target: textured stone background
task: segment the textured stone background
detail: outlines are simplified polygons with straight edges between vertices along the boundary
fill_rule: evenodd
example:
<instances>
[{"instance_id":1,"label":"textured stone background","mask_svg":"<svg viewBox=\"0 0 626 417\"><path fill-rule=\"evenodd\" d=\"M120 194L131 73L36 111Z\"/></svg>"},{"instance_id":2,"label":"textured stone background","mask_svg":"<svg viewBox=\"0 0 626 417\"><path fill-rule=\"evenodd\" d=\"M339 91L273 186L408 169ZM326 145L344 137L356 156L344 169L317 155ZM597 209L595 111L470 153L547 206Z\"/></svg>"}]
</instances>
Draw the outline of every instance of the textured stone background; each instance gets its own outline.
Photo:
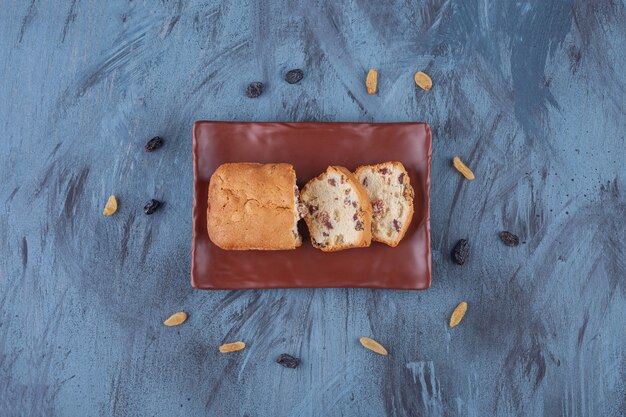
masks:
<instances>
[{"instance_id":1,"label":"textured stone background","mask_svg":"<svg viewBox=\"0 0 626 417\"><path fill-rule=\"evenodd\" d=\"M477 0L381 1L191 1L1 0L0 9L0 416L9 416L587 416L626 416L626 139L626 5L623 0L498 1ZM427 121L434 132L432 200L433 287L426 292L408 292L340 289L204 292L189 287L191 219L191 126L195 119L258 121ZM471 260L462 268L449 262L450 248L462 236L471 239ZM386 359L361 349L356 339L369 334L390 348ZM465 182L449 165L453 155L461 155L476 172L475 182ZM367 96L362 81L369 66L380 68L380 93ZM431 74L436 86L428 94L415 89L411 75L420 68ZM190 320L178 329L163 328L161 320L180 308L191 312ZM451 331L446 324L453 307L466 299L470 308L463 323ZM245 339L250 347L239 354L219 355L216 349L220 342ZM283 369L272 361L284 351L303 357L300 369ZM299 86L289 86L280 79L285 69L303 67L307 76ZM516 248L505 247L496 236L502 228L517 232L525 243ZM267 81L266 93L255 101L242 95L250 80ZM120 211L110 219L100 214L109 193L120 196ZM163 149L151 155L142 151L145 141L158 133L168 141ZM163 210L148 218L140 211L153 196L167 201Z\"/></svg>"}]
</instances>

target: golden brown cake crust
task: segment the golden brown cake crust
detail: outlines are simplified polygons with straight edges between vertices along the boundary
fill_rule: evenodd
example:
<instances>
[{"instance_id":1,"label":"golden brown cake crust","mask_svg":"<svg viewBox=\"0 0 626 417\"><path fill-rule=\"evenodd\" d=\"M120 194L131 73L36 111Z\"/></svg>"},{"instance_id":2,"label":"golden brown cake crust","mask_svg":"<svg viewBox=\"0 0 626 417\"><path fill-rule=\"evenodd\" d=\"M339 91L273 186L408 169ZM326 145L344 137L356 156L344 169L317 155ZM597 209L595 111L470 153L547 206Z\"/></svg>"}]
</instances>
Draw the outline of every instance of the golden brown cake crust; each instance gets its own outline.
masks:
<instances>
[{"instance_id":1,"label":"golden brown cake crust","mask_svg":"<svg viewBox=\"0 0 626 417\"><path fill-rule=\"evenodd\" d=\"M297 209L294 198L295 186L295 170L291 164L281 163L269 164L247 163L231 163L221 165L213 174L210 180L208 198L207 228L211 241L222 249L233 250L277 250L294 249L301 245L298 236L294 235L294 217Z\"/></svg>"}]
</instances>

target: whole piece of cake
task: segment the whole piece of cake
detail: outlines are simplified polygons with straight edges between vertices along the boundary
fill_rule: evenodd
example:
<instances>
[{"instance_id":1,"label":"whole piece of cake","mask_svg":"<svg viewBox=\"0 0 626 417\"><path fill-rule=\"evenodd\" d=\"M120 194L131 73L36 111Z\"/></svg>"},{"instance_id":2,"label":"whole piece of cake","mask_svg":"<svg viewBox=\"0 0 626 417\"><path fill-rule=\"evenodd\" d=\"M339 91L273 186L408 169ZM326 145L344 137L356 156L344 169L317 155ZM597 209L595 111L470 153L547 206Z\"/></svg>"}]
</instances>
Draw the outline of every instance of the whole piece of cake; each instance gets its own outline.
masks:
<instances>
[{"instance_id":1,"label":"whole piece of cake","mask_svg":"<svg viewBox=\"0 0 626 417\"><path fill-rule=\"evenodd\" d=\"M308 182L301 190L301 201L305 209L304 217L310 233L313 246L324 251L328 252L357 247L368 247L371 242L371 222L372 216L370 202L366 192L352 173L344 167L331 166L322 174Z\"/></svg>"},{"instance_id":2,"label":"whole piece of cake","mask_svg":"<svg viewBox=\"0 0 626 417\"><path fill-rule=\"evenodd\" d=\"M294 249L300 246L302 241L297 229L297 223L300 218L299 209L299 198L295 170L291 164L281 163L264 164L254 163L228 163L218 167L211 177L209 186L208 199L207 225L209 237L213 243L223 249L232 250L281 250Z\"/></svg>"},{"instance_id":3,"label":"whole piece of cake","mask_svg":"<svg viewBox=\"0 0 626 417\"><path fill-rule=\"evenodd\" d=\"M410 184L410 179L404 166L399 162L386 162L378 164L359 167L355 172L359 182L365 187L372 205L372 236L373 240L381 242L393 247L397 246L404 236L413 217L414 209L413 201L414 197L414 191Z\"/></svg>"}]
</instances>

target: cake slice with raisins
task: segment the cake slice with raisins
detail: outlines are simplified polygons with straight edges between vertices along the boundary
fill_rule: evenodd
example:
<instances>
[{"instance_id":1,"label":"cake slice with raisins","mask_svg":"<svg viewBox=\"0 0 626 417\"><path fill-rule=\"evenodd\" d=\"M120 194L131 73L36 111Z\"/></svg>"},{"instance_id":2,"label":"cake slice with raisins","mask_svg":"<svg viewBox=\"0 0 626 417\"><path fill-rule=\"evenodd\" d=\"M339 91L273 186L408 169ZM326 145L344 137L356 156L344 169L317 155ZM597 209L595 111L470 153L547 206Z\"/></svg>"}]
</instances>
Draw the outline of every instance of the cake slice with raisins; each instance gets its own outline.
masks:
<instances>
[{"instance_id":1,"label":"cake slice with raisins","mask_svg":"<svg viewBox=\"0 0 626 417\"><path fill-rule=\"evenodd\" d=\"M328 252L357 247L368 247L371 242L371 223L372 215L370 201L364 188L350 171L343 167L337 166L331 166L322 174L308 182L302 189L300 195L301 201L306 210L304 218L309 230L313 246L323 251Z\"/></svg>"},{"instance_id":2,"label":"cake slice with raisins","mask_svg":"<svg viewBox=\"0 0 626 417\"><path fill-rule=\"evenodd\" d=\"M372 239L386 244L392 247L397 246L404 236L411 222L414 211L413 201L414 197L414 191L410 184L410 179L404 166L399 162L387 162L378 164L359 167L355 172L359 182L365 187L372 204Z\"/></svg>"}]
</instances>

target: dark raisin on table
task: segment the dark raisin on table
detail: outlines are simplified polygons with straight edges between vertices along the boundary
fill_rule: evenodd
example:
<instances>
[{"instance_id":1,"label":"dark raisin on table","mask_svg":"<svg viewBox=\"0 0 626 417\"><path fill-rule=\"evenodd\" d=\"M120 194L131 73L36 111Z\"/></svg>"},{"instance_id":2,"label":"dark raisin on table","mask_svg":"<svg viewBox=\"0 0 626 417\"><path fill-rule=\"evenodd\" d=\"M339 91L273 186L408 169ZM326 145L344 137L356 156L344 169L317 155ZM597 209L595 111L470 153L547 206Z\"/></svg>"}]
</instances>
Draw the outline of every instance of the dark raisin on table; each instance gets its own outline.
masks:
<instances>
[{"instance_id":1,"label":"dark raisin on table","mask_svg":"<svg viewBox=\"0 0 626 417\"><path fill-rule=\"evenodd\" d=\"M246 92L246 96L250 98L256 98L258 97L262 94L264 86L263 83L259 82L251 82L248 86Z\"/></svg>"},{"instance_id":2,"label":"dark raisin on table","mask_svg":"<svg viewBox=\"0 0 626 417\"><path fill-rule=\"evenodd\" d=\"M452 258L455 263L459 265L463 265L467 260L469 253L469 244L466 239L462 239L457 242L452 252Z\"/></svg>"},{"instance_id":3,"label":"dark raisin on table","mask_svg":"<svg viewBox=\"0 0 626 417\"><path fill-rule=\"evenodd\" d=\"M293 369L297 368L301 360L288 354L282 354L277 358L276 362L284 367Z\"/></svg>"},{"instance_id":4,"label":"dark raisin on table","mask_svg":"<svg viewBox=\"0 0 626 417\"><path fill-rule=\"evenodd\" d=\"M302 80L304 75L303 71L300 69L295 69L288 71L285 76L285 80L290 84L295 84Z\"/></svg>"},{"instance_id":5,"label":"dark raisin on table","mask_svg":"<svg viewBox=\"0 0 626 417\"><path fill-rule=\"evenodd\" d=\"M151 152L160 148L163 144L163 140L160 136L155 136L146 143L145 148L146 152Z\"/></svg>"},{"instance_id":6,"label":"dark raisin on table","mask_svg":"<svg viewBox=\"0 0 626 417\"><path fill-rule=\"evenodd\" d=\"M508 246L515 246L519 245L519 237L512 233L508 231L501 231L499 235L504 244Z\"/></svg>"},{"instance_id":7,"label":"dark raisin on table","mask_svg":"<svg viewBox=\"0 0 626 417\"><path fill-rule=\"evenodd\" d=\"M154 213L161 205L162 203L159 201L155 199L151 199L144 207L144 212L146 215L150 215Z\"/></svg>"}]
</instances>

